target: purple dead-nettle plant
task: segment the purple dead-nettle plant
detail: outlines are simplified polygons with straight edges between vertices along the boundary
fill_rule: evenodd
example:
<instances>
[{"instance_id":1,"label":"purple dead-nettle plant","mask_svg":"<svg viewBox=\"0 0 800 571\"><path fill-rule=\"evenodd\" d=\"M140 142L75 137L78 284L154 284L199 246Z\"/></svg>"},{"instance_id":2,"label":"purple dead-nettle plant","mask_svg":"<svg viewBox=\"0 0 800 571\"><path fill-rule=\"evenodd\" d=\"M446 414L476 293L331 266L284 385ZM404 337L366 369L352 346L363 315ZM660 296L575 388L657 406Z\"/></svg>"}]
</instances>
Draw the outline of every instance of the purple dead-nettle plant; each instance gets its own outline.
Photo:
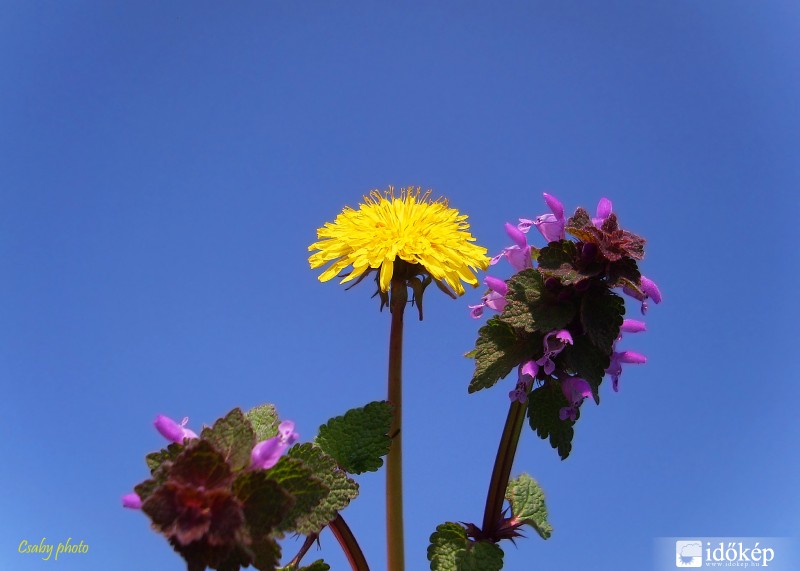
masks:
<instances>
[{"instance_id":1,"label":"purple dead-nettle plant","mask_svg":"<svg viewBox=\"0 0 800 571\"><path fill-rule=\"evenodd\" d=\"M661 303L661 293L654 281L640 274L636 263L643 258L644 239L620 228L611 200L604 198L600 200L592 217L583 209L578 209L572 218L566 219L563 203L553 195L544 192L544 200L550 211L532 219L520 218L517 227L506 222L505 229L513 243L492 259L492 265L505 258L516 272L507 282L489 275L483 281L489 289L478 304L469 306L472 318L482 318L485 307L495 311L498 324L522 331L531 345L530 349L519 348L522 359L516 362L518 371L516 386L508 395L512 402L526 403L530 392L541 386L561 384L565 402L559 409L559 419L574 423L578 417L578 409L587 392L597 400L599 387L603 374L611 378L613 390L617 391L623 364L643 364L647 357L635 351L616 349L623 333L641 332L646 328L644 322L630 319L623 320L624 306L615 289L641 302L642 313L647 311L647 300ZM531 246L526 235L535 227L547 242L541 249ZM471 387L477 390L480 386L483 358L476 363L476 376ZM588 364L594 365L589 381L575 373ZM509 284L514 290L514 300L509 300ZM576 394L584 395L579 400L570 396ZM577 240L567 240L568 234ZM580 338L576 346L574 337Z\"/></svg>"}]
</instances>

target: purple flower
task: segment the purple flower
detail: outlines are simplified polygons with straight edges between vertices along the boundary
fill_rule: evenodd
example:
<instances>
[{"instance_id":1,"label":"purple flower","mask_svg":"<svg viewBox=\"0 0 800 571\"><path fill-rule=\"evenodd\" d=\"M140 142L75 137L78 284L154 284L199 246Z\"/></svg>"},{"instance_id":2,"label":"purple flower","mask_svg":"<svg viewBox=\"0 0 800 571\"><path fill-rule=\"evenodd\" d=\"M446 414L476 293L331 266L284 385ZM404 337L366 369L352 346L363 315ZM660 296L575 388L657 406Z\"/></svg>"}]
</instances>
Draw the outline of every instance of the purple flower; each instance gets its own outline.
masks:
<instances>
[{"instance_id":1,"label":"purple flower","mask_svg":"<svg viewBox=\"0 0 800 571\"><path fill-rule=\"evenodd\" d=\"M622 334L614 341L610 363L605 372L612 378L612 388L617 393L619 389L619 379L622 374L622 363L633 364L641 364L646 363L646 357L639 353L631 351L616 351L616 345L622 338ZM641 332L646 330L646 324L641 321L630 319L625 319L620 329L620 332L633 333Z\"/></svg>"},{"instance_id":2,"label":"purple flower","mask_svg":"<svg viewBox=\"0 0 800 571\"><path fill-rule=\"evenodd\" d=\"M596 212L596 217L592 217L592 221L595 227L600 228L605 221L612 212L612 203L608 198L603 197L599 201Z\"/></svg>"},{"instance_id":3,"label":"purple flower","mask_svg":"<svg viewBox=\"0 0 800 571\"><path fill-rule=\"evenodd\" d=\"M618 352L614 351L611 356L611 361L609 367L605 370L606 374L610 375L612 380L612 387L615 392L618 392L619 388L619 377L621 376L623 363L632 364L642 364L646 363L646 357L640 353L629 351Z\"/></svg>"},{"instance_id":4,"label":"purple flower","mask_svg":"<svg viewBox=\"0 0 800 571\"><path fill-rule=\"evenodd\" d=\"M642 314L646 314L648 307L646 300L651 299L657 304L661 302L662 296L658 286L650 279L642 275L640 279L639 285L641 292L631 288L623 287L623 293L624 293L642 302L641 307Z\"/></svg>"},{"instance_id":5,"label":"purple flower","mask_svg":"<svg viewBox=\"0 0 800 571\"><path fill-rule=\"evenodd\" d=\"M294 422L286 420L279 425L279 433L277 436L267 439L256 444L251 453L251 467L255 469L268 469L274 466L278 461L283 453L288 447L296 442L299 436L294 430Z\"/></svg>"},{"instance_id":6,"label":"purple flower","mask_svg":"<svg viewBox=\"0 0 800 571\"><path fill-rule=\"evenodd\" d=\"M581 378L577 377L567 377L561 380L561 388L563 393L569 404L569 406L561 408L559 412L560 419L564 420L568 419L574 421L577 419L577 411L585 399L592 396L592 391L588 382Z\"/></svg>"},{"instance_id":7,"label":"purple flower","mask_svg":"<svg viewBox=\"0 0 800 571\"><path fill-rule=\"evenodd\" d=\"M527 232L534 225L548 242L558 241L565 238L564 225L565 227L565 220L563 204L555 197L546 193L543 193L544 200L552 213L538 216L535 220L521 219L518 228L523 232Z\"/></svg>"},{"instance_id":8,"label":"purple flower","mask_svg":"<svg viewBox=\"0 0 800 571\"><path fill-rule=\"evenodd\" d=\"M535 362L536 364L544 369L545 373L551 375L555 369L555 365L553 358L561 352L567 344L573 344L573 340L568 330L563 329L561 330L554 330L546 334L543 342L544 350L543 356Z\"/></svg>"},{"instance_id":9,"label":"purple flower","mask_svg":"<svg viewBox=\"0 0 800 571\"><path fill-rule=\"evenodd\" d=\"M506 258L515 270L520 271L527 268L532 268L531 248L527 243L527 239L524 233L514 226L506 222L505 227L507 233L514 243L513 245L503 249L501 253L491 259L490 265L495 265L502 258Z\"/></svg>"},{"instance_id":10,"label":"purple flower","mask_svg":"<svg viewBox=\"0 0 800 571\"><path fill-rule=\"evenodd\" d=\"M130 493L122 496L122 501L123 507L131 509L141 509L142 505L142 501L138 494L134 493Z\"/></svg>"},{"instance_id":11,"label":"purple flower","mask_svg":"<svg viewBox=\"0 0 800 571\"><path fill-rule=\"evenodd\" d=\"M188 417L185 417L180 424L170 418L159 414L154 422L154 425L160 434L169 440L175 443L182 444L185 439L193 439L198 437L196 433L184 426L188 423Z\"/></svg>"},{"instance_id":12,"label":"purple flower","mask_svg":"<svg viewBox=\"0 0 800 571\"><path fill-rule=\"evenodd\" d=\"M488 307L498 312L502 312L506 304L505 296L508 290L507 284L502 279L487 276L484 281L485 285L490 289L489 293L481 298L481 304L468 306L471 310L471 316L477 319L483 316L483 307Z\"/></svg>"},{"instance_id":13,"label":"purple flower","mask_svg":"<svg viewBox=\"0 0 800 571\"><path fill-rule=\"evenodd\" d=\"M515 389L509 392L509 397L512 402L517 401L524 404L527 400L528 394L540 367L533 361L531 360L521 364L518 368L518 380Z\"/></svg>"}]
</instances>

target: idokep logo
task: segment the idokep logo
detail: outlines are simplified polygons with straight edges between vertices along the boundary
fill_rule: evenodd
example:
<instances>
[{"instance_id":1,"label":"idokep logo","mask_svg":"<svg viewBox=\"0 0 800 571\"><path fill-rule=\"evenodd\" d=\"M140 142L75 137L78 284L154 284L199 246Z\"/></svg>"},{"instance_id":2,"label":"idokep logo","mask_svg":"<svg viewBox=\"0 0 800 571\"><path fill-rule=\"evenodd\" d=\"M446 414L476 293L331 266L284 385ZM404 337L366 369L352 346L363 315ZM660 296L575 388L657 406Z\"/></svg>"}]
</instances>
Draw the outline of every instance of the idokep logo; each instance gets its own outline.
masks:
<instances>
[{"instance_id":1,"label":"idokep logo","mask_svg":"<svg viewBox=\"0 0 800 571\"><path fill-rule=\"evenodd\" d=\"M680 540L675 542L676 561L675 565L679 568L693 568L702 567L703 563L703 548L702 541L698 540Z\"/></svg>"},{"instance_id":2,"label":"idokep logo","mask_svg":"<svg viewBox=\"0 0 800 571\"><path fill-rule=\"evenodd\" d=\"M682 569L703 568L741 568L749 570L756 568L768 571L800 571L800 541L793 537L707 537L703 536L685 537L678 536L657 538L654 545L654 563L652 567L654 571L674 571Z\"/></svg>"}]
</instances>

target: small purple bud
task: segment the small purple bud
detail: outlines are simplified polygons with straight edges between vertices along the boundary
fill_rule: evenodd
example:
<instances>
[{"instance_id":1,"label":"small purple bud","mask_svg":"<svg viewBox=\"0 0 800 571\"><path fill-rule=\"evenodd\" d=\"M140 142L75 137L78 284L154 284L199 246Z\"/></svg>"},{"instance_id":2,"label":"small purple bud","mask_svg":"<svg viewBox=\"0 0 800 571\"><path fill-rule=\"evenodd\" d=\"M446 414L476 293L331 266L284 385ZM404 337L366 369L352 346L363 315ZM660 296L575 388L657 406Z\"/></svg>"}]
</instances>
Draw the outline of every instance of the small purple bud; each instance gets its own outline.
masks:
<instances>
[{"instance_id":1,"label":"small purple bud","mask_svg":"<svg viewBox=\"0 0 800 571\"><path fill-rule=\"evenodd\" d=\"M490 276L486 276L484 280L485 285L495 292L503 296L507 294L508 290L508 286L504 280Z\"/></svg>"},{"instance_id":2,"label":"small purple bud","mask_svg":"<svg viewBox=\"0 0 800 571\"><path fill-rule=\"evenodd\" d=\"M661 302L662 298L661 293L657 285L651 280L641 275L640 286L643 292L649 297L657 304Z\"/></svg>"},{"instance_id":3,"label":"small purple bud","mask_svg":"<svg viewBox=\"0 0 800 571\"><path fill-rule=\"evenodd\" d=\"M163 415L158 415L154 421L154 425L158 432L167 439L175 443L182 444L185 439L191 439L198 437L191 429L184 428L188 421L188 417L184 418L180 425L170 418Z\"/></svg>"},{"instance_id":4,"label":"small purple bud","mask_svg":"<svg viewBox=\"0 0 800 571\"><path fill-rule=\"evenodd\" d=\"M601 198L598 204L596 212L596 217L592 219L593 224L599 228L612 212L612 203L609 199L605 198Z\"/></svg>"},{"instance_id":5,"label":"small purple bud","mask_svg":"<svg viewBox=\"0 0 800 571\"><path fill-rule=\"evenodd\" d=\"M630 351L624 351L619 353L616 353L618 361L621 363L638 364L645 364L647 360L646 356L642 354L636 352Z\"/></svg>"},{"instance_id":6,"label":"small purple bud","mask_svg":"<svg viewBox=\"0 0 800 571\"><path fill-rule=\"evenodd\" d=\"M524 249L527 245L527 239L524 233L510 223L506 223L505 228L507 233L512 240L520 249Z\"/></svg>"},{"instance_id":7,"label":"small purple bud","mask_svg":"<svg viewBox=\"0 0 800 571\"><path fill-rule=\"evenodd\" d=\"M547 205L555 216L562 219L564 218L564 208L562 203L558 199L551 195L547 193L543 193L544 199Z\"/></svg>"},{"instance_id":8,"label":"small purple bud","mask_svg":"<svg viewBox=\"0 0 800 571\"><path fill-rule=\"evenodd\" d=\"M282 422L279 426L279 435L260 442L255 445L251 453L251 467L255 469L268 469L274 466L288 447L296 442L299 437L298 433L294 431L295 425L293 421L288 420Z\"/></svg>"},{"instance_id":9,"label":"small purple bud","mask_svg":"<svg viewBox=\"0 0 800 571\"><path fill-rule=\"evenodd\" d=\"M646 331L646 323L642 321L631 319L625 319L622 324L620 331L630 333L636 333Z\"/></svg>"},{"instance_id":10,"label":"small purple bud","mask_svg":"<svg viewBox=\"0 0 800 571\"><path fill-rule=\"evenodd\" d=\"M135 509L142 509L142 501L138 494L134 493L130 493L122 496L122 504L124 508Z\"/></svg>"},{"instance_id":11,"label":"small purple bud","mask_svg":"<svg viewBox=\"0 0 800 571\"><path fill-rule=\"evenodd\" d=\"M274 466L278 461L288 445L282 442L280 435L263 441L255 445L251 453L251 466L255 469L268 469Z\"/></svg>"}]
</instances>

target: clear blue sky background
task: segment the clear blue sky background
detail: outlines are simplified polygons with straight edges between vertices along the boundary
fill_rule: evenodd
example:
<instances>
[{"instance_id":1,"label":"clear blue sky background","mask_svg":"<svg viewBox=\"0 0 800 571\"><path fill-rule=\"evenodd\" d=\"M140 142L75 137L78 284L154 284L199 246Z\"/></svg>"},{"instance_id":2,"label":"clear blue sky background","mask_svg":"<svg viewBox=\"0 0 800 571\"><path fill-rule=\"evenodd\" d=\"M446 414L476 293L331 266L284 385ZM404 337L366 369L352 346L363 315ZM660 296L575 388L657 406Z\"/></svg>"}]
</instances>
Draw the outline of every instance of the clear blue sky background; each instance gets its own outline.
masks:
<instances>
[{"instance_id":1,"label":"clear blue sky background","mask_svg":"<svg viewBox=\"0 0 800 571\"><path fill-rule=\"evenodd\" d=\"M502 223L543 213L542 191L557 194L571 209L609 196L624 225L649 239L644 271L660 284L666 300L647 315L649 330L625 343L649 356L649 364L626 369L617 395L604 383L601 406L585 404L570 459L563 461L529 430L524 433L514 472L529 471L544 485L555 533L547 543L533 537L507 546L506 569L651 569L654 539L663 536L800 536L798 489L797 213L800 176L800 6L796 1L703 1L636 2L304 2L4 2L0 8L0 374L1 481L0 568L27 571L182 569L181 561L139 513L121 509L118 497L147 476L143 455L163 445L151 422L157 413L190 418L195 429L233 408L273 401L306 439L329 417L383 396L389 314L379 314L367 283L348 292L333 283L320 284L305 260L317 227L374 187L415 185L432 188L469 216L475 236L494 253L506 244ZM467 315L480 290L454 301L430 291L424 321L409 320L406 332L407 551L410 570L426 569L427 536L443 521L479 521L512 379L490 391L467 395L472 363L462 356L474 343L478 324ZM382 474L361 477L362 496L344 512L376 571L384 568ZM21 539L88 542L90 553L52 562L16 553ZM322 536L323 554L337 571L347 568L328 532Z\"/></svg>"}]
</instances>

